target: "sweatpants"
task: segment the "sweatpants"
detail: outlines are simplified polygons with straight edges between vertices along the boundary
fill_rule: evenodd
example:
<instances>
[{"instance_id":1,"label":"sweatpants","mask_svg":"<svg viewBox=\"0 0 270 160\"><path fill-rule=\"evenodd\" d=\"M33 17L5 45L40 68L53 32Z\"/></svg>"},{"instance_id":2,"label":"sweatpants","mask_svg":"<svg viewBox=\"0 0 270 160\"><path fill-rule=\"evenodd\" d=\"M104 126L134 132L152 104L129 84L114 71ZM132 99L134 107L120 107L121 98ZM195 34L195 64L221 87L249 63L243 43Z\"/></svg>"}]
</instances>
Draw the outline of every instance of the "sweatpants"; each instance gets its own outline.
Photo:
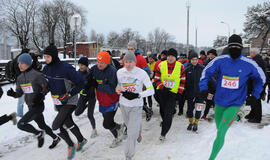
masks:
<instances>
[{"instance_id":1,"label":"sweatpants","mask_svg":"<svg viewBox=\"0 0 270 160\"><path fill-rule=\"evenodd\" d=\"M6 123L12 119L12 117L11 116L7 116L6 114L0 117L0 125L2 125Z\"/></svg>"},{"instance_id":2,"label":"sweatpants","mask_svg":"<svg viewBox=\"0 0 270 160\"><path fill-rule=\"evenodd\" d=\"M52 129L54 130L58 130L58 134L61 138L65 140L65 142L71 147L75 145L68 134L67 130L64 128L64 124L67 129L68 129L74 134L78 141L78 142L82 142L84 138L83 137L78 127L74 122L72 116L72 112L75 110L76 106L74 105L58 105L60 106L56 106L58 113L55 118L52 125Z\"/></svg>"},{"instance_id":3,"label":"sweatpants","mask_svg":"<svg viewBox=\"0 0 270 160\"><path fill-rule=\"evenodd\" d=\"M162 94L161 93L162 97L160 97L160 114L162 119L162 123L161 136L166 136L166 135L171 127L172 122L173 118L173 114L175 110L176 103L175 94L174 96L172 92L171 94L164 95L166 94Z\"/></svg>"},{"instance_id":4,"label":"sweatpants","mask_svg":"<svg viewBox=\"0 0 270 160\"><path fill-rule=\"evenodd\" d=\"M116 113L117 109L116 111L107 112L102 114L103 116L103 127L106 129L110 130L114 137L115 138L119 137L118 136L118 134L117 130L119 130L121 126L114 121L114 117Z\"/></svg>"},{"instance_id":5,"label":"sweatpants","mask_svg":"<svg viewBox=\"0 0 270 160\"><path fill-rule=\"evenodd\" d=\"M211 106L214 106L215 105L213 100L206 100L206 108L205 106L204 114L202 115L207 116L210 110Z\"/></svg>"},{"instance_id":6,"label":"sweatpants","mask_svg":"<svg viewBox=\"0 0 270 160\"><path fill-rule=\"evenodd\" d=\"M127 138L125 150L125 156L131 158L134 156L135 152L136 142L141 130L142 122L142 106L134 107L128 107L120 104L120 108L122 113L122 116L127 127Z\"/></svg>"},{"instance_id":7,"label":"sweatpants","mask_svg":"<svg viewBox=\"0 0 270 160\"><path fill-rule=\"evenodd\" d=\"M194 116L194 112L193 114L194 110L195 109L195 119L200 119L201 113L201 109L199 109L195 108L195 102L195 98L187 98L188 106L187 113L187 117L189 118L193 118Z\"/></svg>"},{"instance_id":8,"label":"sweatpants","mask_svg":"<svg viewBox=\"0 0 270 160\"><path fill-rule=\"evenodd\" d=\"M93 129L97 128L96 127L96 125L94 116L94 112L96 101L96 97L88 99L90 98L85 96L80 96L78 101L76 110L75 111L75 115L78 116L82 114L87 107L88 109L88 114L87 112L88 118L90 121L92 128Z\"/></svg>"},{"instance_id":9,"label":"sweatpants","mask_svg":"<svg viewBox=\"0 0 270 160\"><path fill-rule=\"evenodd\" d=\"M51 128L45 123L43 113L42 113L44 110L44 103L41 103L40 106L28 107L29 109L29 111L25 114L23 116L19 121L17 124L17 127L21 130L37 135L41 132L38 130L30 124L28 123L34 120L37 124L40 129L45 130L46 134L47 134L53 138L54 139L58 137L53 133L53 132Z\"/></svg>"},{"instance_id":10,"label":"sweatpants","mask_svg":"<svg viewBox=\"0 0 270 160\"><path fill-rule=\"evenodd\" d=\"M254 119L260 121L261 121L262 117L262 108L261 99L257 99L256 101L251 104L251 110L249 114L248 114L251 118L249 119Z\"/></svg>"},{"instance_id":11,"label":"sweatpants","mask_svg":"<svg viewBox=\"0 0 270 160\"><path fill-rule=\"evenodd\" d=\"M240 107L233 106L227 107L223 107L216 105L215 106L215 119L217 130L217 135L213 145L212 151L210 156L209 160L215 160L216 157L219 152L223 146L224 144L225 136L229 128L234 121L239 119L237 116L238 113L240 109Z\"/></svg>"}]
</instances>

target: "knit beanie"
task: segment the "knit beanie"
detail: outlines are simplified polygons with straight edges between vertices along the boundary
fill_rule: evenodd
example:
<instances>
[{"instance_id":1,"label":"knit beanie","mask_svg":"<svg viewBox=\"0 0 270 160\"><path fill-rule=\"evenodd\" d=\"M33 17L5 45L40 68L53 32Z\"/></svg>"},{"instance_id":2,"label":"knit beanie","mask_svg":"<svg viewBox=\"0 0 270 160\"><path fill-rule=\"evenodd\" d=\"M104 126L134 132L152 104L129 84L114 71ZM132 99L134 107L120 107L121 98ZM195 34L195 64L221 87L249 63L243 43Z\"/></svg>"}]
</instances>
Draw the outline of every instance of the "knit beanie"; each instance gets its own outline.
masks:
<instances>
[{"instance_id":1,"label":"knit beanie","mask_svg":"<svg viewBox=\"0 0 270 160\"><path fill-rule=\"evenodd\" d=\"M167 56L168 52L167 50L164 50L160 53L163 54L166 56Z\"/></svg>"},{"instance_id":2,"label":"knit beanie","mask_svg":"<svg viewBox=\"0 0 270 160\"><path fill-rule=\"evenodd\" d=\"M129 51L125 54L124 59L124 61L134 61L136 63L137 62L136 57L133 52Z\"/></svg>"},{"instance_id":3,"label":"knit beanie","mask_svg":"<svg viewBox=\"0 0 270 160\"><path fill-rule=\"evenodd\" d=\"M18 62L23 63L27 65L30 66L32 65L32 61L33 61L31 56L27 53L22 53L24 54L21 54L18 58L17 62L20 63Z\"/></svg>"},{"instance_id":4,"label":"knit beanie","mask_svg":"<svg viewBox=\"0 0 270 160\"><path fill-rule=\"evenodd\" d=\"M167 56L171 56L169 55L176 57L177 59L177 54L178 54L176 50L172 48L168 50Z\"/></svg>"},{"instance_id":5,"label":"knit beanie","mask_svg":"<svg viewBox=\"0 0 270 160\"><path fill-rule=\"evenodd\" d=\"M82 64L86 66L90 65L89 64L88 58L86 57L81 57L78 62L78 64Z\"/></svg>"},{"instance_id":6,"label":"knit beanie","mask_svg":"<svg viewBox=\"0 0 270 160\"><path fill-rule=\"evenodd\" d=\"M111 60L111 57L108 52L104 51L102 51L98 53L97 57L97 61L98 61L102 62L106 64L110 64Z\"/></svg>"},{"instance_id":7,"label":"knit beanie","mask_svg":"<svg viewBox=\"0 0 270 160\"><path fill-rule=\"evenodd\" d=\"M189 53L188 59L191 60L193 58L198 58L198 54L194 51L193 51Z\"/></svg>"},{"instance_id":8,"label":"knit beanie","mask_svg":"<svg viewBox=\"0 0 270 160\"><path fill-rule=\"evenodd\" d=\"M128 45L128 46L132 47L136 49L137 48L137 44L136 41L133 40L129 42Z\"/></svg>"},{"instance_id":9,"label":"knit beanie","mask_svg":"<svg viewBox=\"0 0 270 160\"><path fill-rule=\"evenodd\" d=\"M205 51L203 50L201 50L200 53L200 55L206 55Z\"/></svg>"},{"instance_id":10,"label":"knit beanie","mask_svg":"<svg viewBox=\"0 0 270 160\"><path fill-rule=\"evenodd\" d=\"M217 56L217 51L214 49L212 49L208 51L207 54L208 55L211 53L212 54L216 56Z\"/></svg>"},{"instance_id":11,"label":"knit beanie","mask_svg":"<svg viewBox=\"0 0 270 160\"><path fill-rule=\"evenodd\" d=\"M54 44L50 44L48 47L47 46L43 52L43 54L50 55L52 57L52 61L51 64L52 64L59 60L58 56L58 52L57 48Z\"/></svg>"},{"instance_id":12,"label":"knit beanie","mask_svg":"<svg viewBox=\"0 0 270 160\"><path fill-rule=\"evenodd\" d=\"M242 42L242 38L238 35L234 34L229 38L228 45L228 47L233 46L238 46L242 48L243 48Z\"/></svg>"}]
</instances>

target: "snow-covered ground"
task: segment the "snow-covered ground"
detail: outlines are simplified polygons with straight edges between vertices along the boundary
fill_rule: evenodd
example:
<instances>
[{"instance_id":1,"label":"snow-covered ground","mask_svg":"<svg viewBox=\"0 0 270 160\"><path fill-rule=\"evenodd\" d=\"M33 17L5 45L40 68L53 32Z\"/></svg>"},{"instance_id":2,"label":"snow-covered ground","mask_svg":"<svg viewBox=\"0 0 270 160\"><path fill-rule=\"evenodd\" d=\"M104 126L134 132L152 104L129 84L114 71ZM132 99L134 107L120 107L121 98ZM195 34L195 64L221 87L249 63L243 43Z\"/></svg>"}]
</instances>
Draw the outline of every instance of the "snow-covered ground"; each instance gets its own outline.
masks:
<instances>
[{"instance_id":1,"label":"snow-covered ground","mask_svg":"<svg viewBox=\"0 0 270 160\"><path fill-rule=\"evenodd\" d=\"M145 116L143 113L143 128L142 135L143 139L141 143L137 144L136 151L135 160L207 160L210 154L213 142L216 135L215 122L200 121L199 126L199 134L186 131L188 120L182 116L175 115L172 126L168 134L164 143L160 144L158 139L160 134L160 129L159 124L161 119L158 113L158 107L154 106L154 115L150 122L145 122ZM37 141L35 137L27 133L20 130L10 122L0 126L0 160L25 160L29 159L34 160L62 160L67 158L67 147L63 140L60 143L55 149L49 151L48 146L51 144L52 140L49 136L45 135L45 143L42 149L37 148ZM217 160L270 160L270 155L269 149L270 147L270 125L258 130L255 125L237 122L232 125L227 134L224 146L218 156ZM75 117L75 121L78 125L88 142L82 152L77 152L75 156L74 160L124 160L124 147L125 141L118 147L113 149L109 148L113 138L110 132L102 127L102 117L96 106L95 115L99 137L90 140L91 128L86 112L79 117ZM16 111L17 100L6 96L6 92L12 85L2 87L5 93L0 101L0 115L7 114ZM48 94L45 101L46 106L44 114L47 124L51 125L56 113L51 99ZM270 114L270 105L263 101L263 114ZM116 122L122 122L121 113L119 109L116 116ZM75 143L75 138L70 134L74 140Z\"/></svg>"}]
</instances>

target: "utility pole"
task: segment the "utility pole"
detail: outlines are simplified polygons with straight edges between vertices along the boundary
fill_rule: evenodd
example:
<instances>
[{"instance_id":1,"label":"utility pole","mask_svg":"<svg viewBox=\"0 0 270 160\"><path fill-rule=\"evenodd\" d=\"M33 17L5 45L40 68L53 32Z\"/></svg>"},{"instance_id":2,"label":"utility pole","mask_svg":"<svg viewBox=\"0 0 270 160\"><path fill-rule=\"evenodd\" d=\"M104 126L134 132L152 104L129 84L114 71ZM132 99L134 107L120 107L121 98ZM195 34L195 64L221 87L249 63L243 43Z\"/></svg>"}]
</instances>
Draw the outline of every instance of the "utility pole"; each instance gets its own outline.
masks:
<instances>
[{"instance_id":1,"label":"utility pole","mask_svg":"<svg viewBox=\"0 0 270 160\"><path fill-rule=\"evenodd\" d=\"M190 3L189 0L188 0L186 4L187 10L187 46L186 44L187 49L186 51L188 56L189 50L189 12L191 5L190 7Z\"/></svg>"},{"instance_id":2,"label":"utility pole","mask_svg":"<svg viewBox=\"0 0 270 160\"><path fill-rule=\"evenodd\" d=\"M197 45L197 27L196 25L195 32L195 51L197 51L198 50Z\"/></svg>"}]
</instances>

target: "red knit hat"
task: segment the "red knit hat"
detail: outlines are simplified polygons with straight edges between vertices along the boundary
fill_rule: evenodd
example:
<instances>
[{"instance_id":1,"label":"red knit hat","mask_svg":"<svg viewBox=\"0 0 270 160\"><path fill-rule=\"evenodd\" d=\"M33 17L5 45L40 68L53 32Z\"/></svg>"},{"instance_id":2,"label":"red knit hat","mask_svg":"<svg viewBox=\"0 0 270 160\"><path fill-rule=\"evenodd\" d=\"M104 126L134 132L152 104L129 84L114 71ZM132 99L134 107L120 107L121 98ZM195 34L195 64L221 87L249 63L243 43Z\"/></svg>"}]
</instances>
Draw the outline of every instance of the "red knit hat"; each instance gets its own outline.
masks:
<instances>
[{"instance_id":1,"label":"red knit hat","mask_svg":"<svg viewBox=\"0 0 270 160\"><path fill-rule=\"evenodd\" d=\"M102 62L106 64L110 64L111 58L108 52L104 51L102 51L98 53L97 57L97 61L98 61Z\"/></svg>"}]
</instances>

